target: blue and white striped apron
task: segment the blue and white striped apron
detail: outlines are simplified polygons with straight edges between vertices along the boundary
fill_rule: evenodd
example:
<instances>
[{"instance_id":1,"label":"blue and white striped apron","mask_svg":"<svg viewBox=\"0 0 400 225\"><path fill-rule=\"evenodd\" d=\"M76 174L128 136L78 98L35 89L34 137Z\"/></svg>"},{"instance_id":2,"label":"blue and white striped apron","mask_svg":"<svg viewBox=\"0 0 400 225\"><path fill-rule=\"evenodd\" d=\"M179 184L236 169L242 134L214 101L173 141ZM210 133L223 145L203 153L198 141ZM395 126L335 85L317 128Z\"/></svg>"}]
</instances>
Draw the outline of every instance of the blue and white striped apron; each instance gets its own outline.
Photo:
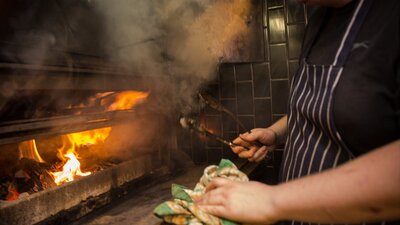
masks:
<instances>
[{"instance_id":1,"label":"blue and white striped apron","mask_svg":"<svg viewBox=\"0 0 400 225\"><path fill-rule=\"evenodd\" d=\"M347 27L335 56L334 61L331 65L312 65L307 63L307 57L318 35L317 33L311 42L303 52L301 58L301 63L297 72L291 83L291 88L289 100L288 128L288 135L283 157L283 161L280 173L280 181L284 182L327 169L335 167L354 158L352 152L347 148L335 126L333 114L333 100L335 89L339 81L343 71L343 67L351 51L353 43L366 16L373 0L360 0L354 10L353 15ZM299 224L294 221L290 224Z\"/></svg>"},{"instance_id":2,"label":"blue and white striped apron","mask_svg":"<svg viewBox=\"0 0 400 225\"><path fill-rule=\"evenodd\" d=\"M332 168L353 158L352 152L347 148L335 126L333 114L333 98L335 89L342 74L344 65L351 51L354 40L368 12L372 0L360 0L355 8L353 15L345 31L335 56L334 61L331 65L312 65L307 63L307 57L318 34L315 34L314 38L302 55L300 67L292 81L289 100L288 129L287 143L286 143L280 177L281 183L289 180L321 171L325 169Z\"/></svg>"}]
</instances>

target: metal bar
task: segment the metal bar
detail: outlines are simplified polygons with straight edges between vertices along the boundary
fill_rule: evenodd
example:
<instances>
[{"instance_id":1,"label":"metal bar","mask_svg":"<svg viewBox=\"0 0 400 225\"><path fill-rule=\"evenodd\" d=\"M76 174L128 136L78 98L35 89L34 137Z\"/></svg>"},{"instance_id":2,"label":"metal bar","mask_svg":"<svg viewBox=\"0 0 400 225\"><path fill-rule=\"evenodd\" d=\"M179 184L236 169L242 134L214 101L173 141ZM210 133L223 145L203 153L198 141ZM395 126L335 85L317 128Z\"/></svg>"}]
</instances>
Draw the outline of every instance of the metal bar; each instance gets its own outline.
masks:
<instances>
[{"instance_id":1,"label":"metal bar","mask_svg":"<svg viewBox=\"0 0 400 225\"><path fill-rule=\"evenodd\" d=\"M27 90L108 90L112 91L133 89L138 90L146 90L153 79L162 83L171 82L171 77L163 75L153 74L136 74L127 70L118 67L102 68L98 66L91 68L85 68L61 66L52 66L28 64L8 63L0 62L0 77L3 82L9 82L17 84L16 88Z\"/></svg>"},{"instance_id":2,"label":"metal bar","mask_svg":"<svg viewBox=\"0 0 400 225\"><path fill-rule=\"evenodd\" d=\"M30 64L8 63L0 63L0 69L8 69L17 70L15 69L24 70L39 71L54 72L58 72L79 73L83 73L104 74L108 74L112 73L114 75L119 75L132 76L132 73L124 72L116 67L115 67L111 69L103 69L105 68L99 69L80 68L72 67L51 66L41 65Z\"/></svg>"},{"instance_id":3,"label":"metal bar","mask_svg":"<svg viewBox=\"0 0 400 225\"><path fill-rule=\"evenodd\" d=\"M67 116L36 119L13 121L0 124L0 144L14 143L16 142L28 140L36 138L77 132L101 128L105 127L109 127L116 124L125 122L129 119L133 118L138 115L133 110L126 110L122 111L116 111L83 115Z\"/></svg>"},{"instance_id":4,"label":"metal bar","mask_svg":"<svg viewBox=\"0 0 400 225\"><path fill-rule=\"evenodd\" d=\"M81 52L72 51L68 51L68 50L51 47L51 48L47 49L52 52L55 52L63 54L75 55L99 59L100 58L104 57L105 56L89 54ZM35 47L35 46L27 44L22 43L18 43L9 41L0 40L0 44L7 46L7 47L10 46L17 48L28 49Z\"/></svg>"}]
</instances>

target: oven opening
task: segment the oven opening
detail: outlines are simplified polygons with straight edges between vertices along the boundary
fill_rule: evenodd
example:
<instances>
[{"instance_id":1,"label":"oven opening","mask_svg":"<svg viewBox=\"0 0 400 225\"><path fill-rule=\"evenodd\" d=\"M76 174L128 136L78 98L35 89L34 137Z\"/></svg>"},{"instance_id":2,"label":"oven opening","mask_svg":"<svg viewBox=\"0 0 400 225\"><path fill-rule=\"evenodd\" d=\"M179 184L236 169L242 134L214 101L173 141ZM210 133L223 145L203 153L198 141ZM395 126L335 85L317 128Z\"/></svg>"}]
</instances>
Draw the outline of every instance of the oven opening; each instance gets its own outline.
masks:
<instances>
[{"instance_id":1,"label":"oven opening","mask_svg":"<svg viewBox=\"0 0 400 225\"><path fill-rule=\"evenodd\" d=\"M134 115L135 105L145 102L149 94L148 92L132 91L125 91L121 92L110 92L98 93L78 105L69 105L61 110L72 112L70 116L61 116L49 118L39 118L29 121L22 120L14 121L15 133L18 125L29 129L46 129L45 124L50 122L57 123L71 123L78 118L95 116L72 128L79 129L78 125L102 124L106 127L81 131L26 140L11 144L1 146L2 159L9 157L9 164L1 164L2 177L0 177L2 190L0 200L13 201L25 196L44 190L87 176L111 166L123 162L124 156L115 154L115 145L111 142L118 142L118 125L112 125L106 126L105 122L109 121L108 115L119 113L132 114L131 118L126 120L126 123L133 123L129 120L135 121ZM135 134L131 133L133 140L141 137L134 137ZM9 135L12 126L8 126Z\"/></svg>"}]
</instances>

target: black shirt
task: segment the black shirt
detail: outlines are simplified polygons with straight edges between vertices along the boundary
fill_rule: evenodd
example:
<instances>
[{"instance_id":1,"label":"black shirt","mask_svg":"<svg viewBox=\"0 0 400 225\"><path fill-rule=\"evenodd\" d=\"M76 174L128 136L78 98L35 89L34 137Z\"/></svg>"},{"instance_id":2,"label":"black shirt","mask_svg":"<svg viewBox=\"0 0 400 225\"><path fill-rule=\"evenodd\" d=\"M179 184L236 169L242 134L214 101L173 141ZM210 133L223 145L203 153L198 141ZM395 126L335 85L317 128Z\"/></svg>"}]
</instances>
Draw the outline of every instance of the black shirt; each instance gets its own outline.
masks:
<instances>
[{"instance_id":1,"label":"black shirt","mask_svg":"<svg viewBox=\"0 0 400 225\"><path fill-rule=\"evenodd\" d=\"M371 8L358 34L349 57L344 67L343 73L334 94L333 112L336 127L346 144L356 156L400 138L400 117L399 113L400 97L399 93L400 79L400 53L399 43L400 37L400 0L386 0L384 1L373 1ZM325 20L308 57L308 62L314 64L332 64L341 40L356 5L357 1L353 1L344 7L336 9L317 8L311 16L307 29L303 45L303 47L313 44L311 40L318 30L318 24L324 17Z\"/></svg>"}]
</instances>

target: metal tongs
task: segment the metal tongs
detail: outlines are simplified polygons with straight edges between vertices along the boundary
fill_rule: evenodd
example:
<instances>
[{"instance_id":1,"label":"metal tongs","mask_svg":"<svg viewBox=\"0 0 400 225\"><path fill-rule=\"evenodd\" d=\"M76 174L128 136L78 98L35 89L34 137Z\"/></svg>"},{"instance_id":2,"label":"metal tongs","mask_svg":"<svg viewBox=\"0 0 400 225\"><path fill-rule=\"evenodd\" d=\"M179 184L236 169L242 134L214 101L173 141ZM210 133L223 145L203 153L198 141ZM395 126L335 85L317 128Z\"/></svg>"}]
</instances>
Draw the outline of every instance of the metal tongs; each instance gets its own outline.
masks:
<instances>
[{"instance_id":1,"label":"metal tongs","mask_svg":"<svg viewBox=\"0 0 400 225\"><path fill-rule=\"evenodd\" d=\"M184 117L180 118L180 123L183 128L190 129L195 131L201 134L220 142L231 147L235 147L239 146L245 148L246 150L250 150L248 147L240 145L235 144L231 141L229 141L222 137L211 132L204 127L198 124L196 120L195 120L191 118Z\"/></svg>"},{"instance_id":2,"label":"metal tongs","mask_svg":"<svg viewBox=\"0 0 400 225\"><path fill-rule=\"evenodd\" d=\"M229 110L226 108L219 102L211 96L208 94L203 92L199 92L198 95L199 97L202 101L213 109L217 111L225 113L229 115L241 128L250 133L251 133L251 131L245 127L243 123Z\"/></svg>"},{"instance_id":3,"label":"metal tongs","mask_svg":"<svg viewBox=\"0 0 400 225\"><path fill-rule=\"evenodd\" d=\"M235 116L233 112L232 112L226 108L217 100L208 94L204 92L199 92L198 95L201 100L206 104L212 108L220 112L222 112L228 114L240 127L246 131L246 132L251 133L251 130L246 128L242 122ZM258 147L262 147L264 145L258 141L256 141L249 144L254 145Z\"/></svg>"}]
</instances>

